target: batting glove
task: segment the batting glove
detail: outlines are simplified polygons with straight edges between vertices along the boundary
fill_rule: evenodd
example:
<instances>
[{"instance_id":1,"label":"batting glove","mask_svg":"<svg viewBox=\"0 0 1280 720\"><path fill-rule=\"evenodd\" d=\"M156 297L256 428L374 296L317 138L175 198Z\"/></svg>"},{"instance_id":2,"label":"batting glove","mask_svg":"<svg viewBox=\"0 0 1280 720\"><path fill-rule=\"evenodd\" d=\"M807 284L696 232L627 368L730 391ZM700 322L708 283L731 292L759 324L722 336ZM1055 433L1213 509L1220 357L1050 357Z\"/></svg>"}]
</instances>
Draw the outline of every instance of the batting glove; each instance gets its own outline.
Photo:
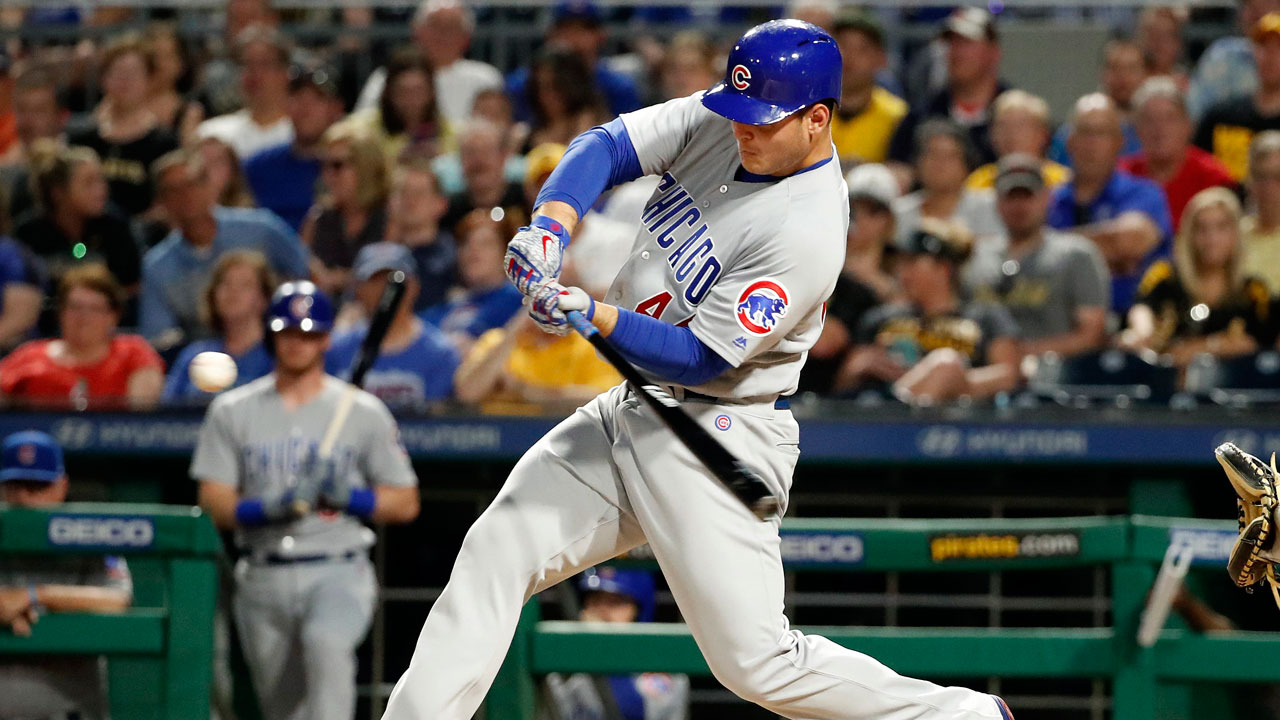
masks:
<instances>
[{"instance_id":1,"label":"batting glove","mask_svg":"<svg viewBox=\"0 0 1280 720\"><path fill-rule=\"evenodd\" d=\"M595 302L585 291L577 287L565 287L555 282L549 282L536 290L531 298L530 315L543 331L557 335L565 335L572 331L565 313L571 311L580 311L590 320L594 318Z\"/></svg>"},{"instance_id":2,"label":"batting glove","mask_svg":"<svg viewBox=\"0 0 1280 720\"><path fill-rule=\"evenodd\" d=\"M310 513L314 506L314 498L309 496L305 489L291 488L280 493L263 498L262 503L263 514L268 521L274 523L281 523L294 521Z\"/></svg>"},{"instance_id":3,"label":"batting glove","mask_svg":"<svg viewBox=\"0 0 1280 720\"><path fill-rule=\"evenodd\" d=\"M531 296L539 287L548 282L553 282L558 278L562 268L563 250L569 241L569 235L561 223L545 216L538 216L533 219L530 226L521 227L508 245L504 260L506 274L515 287L527 296Z\"/></svg>"}]
</instances>

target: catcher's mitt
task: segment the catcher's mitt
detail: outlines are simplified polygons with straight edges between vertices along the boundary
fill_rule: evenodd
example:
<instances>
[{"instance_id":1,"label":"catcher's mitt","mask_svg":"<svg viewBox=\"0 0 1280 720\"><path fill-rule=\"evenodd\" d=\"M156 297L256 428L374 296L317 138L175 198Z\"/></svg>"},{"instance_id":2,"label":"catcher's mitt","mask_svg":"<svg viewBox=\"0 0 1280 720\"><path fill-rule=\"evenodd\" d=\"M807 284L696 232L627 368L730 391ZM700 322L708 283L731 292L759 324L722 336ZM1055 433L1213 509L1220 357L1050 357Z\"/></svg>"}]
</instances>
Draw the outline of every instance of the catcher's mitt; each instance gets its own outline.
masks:
<instances>
[{"instance_id":1,"label":"catcher's mitt","mask_svg":"<svg viewBox=\"0 0 1280 720\"><path fill-rule=\"evenodd\" d=\"M1278 605L1280 605L1280 583L1277 579L1275 566L1280 560L1276 545L1276 511L1280 504L1280 497L1277 493L1277 480L1280 476L1273 453L1270 466L1229 442L1217 447L1215 454L1238 496L1238 517L1240 536L1233 547L1228 563L1228 572L1237 585L1248 588L1260 582L1269 583Z\"/></svg>"}]
</instances>

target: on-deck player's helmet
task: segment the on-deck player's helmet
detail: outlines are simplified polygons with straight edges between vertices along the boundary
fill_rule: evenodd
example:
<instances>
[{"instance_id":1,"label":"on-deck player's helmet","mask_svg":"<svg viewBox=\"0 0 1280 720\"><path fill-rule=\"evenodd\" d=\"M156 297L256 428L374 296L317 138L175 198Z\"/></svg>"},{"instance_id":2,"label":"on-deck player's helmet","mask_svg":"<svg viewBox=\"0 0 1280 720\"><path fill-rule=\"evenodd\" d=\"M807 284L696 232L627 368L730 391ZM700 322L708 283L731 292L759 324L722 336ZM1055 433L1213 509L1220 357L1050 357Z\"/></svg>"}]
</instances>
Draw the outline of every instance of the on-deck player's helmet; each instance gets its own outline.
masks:
<instances>
[{"instance_id":1,"label":"on-deck player's helmet","mask_svg":"<svg viewBox=\"0 0 1280 720\"><path fill-rule=\"evenodd\" d=\"M799 20L775 20L758 25L745 33L734 46L728 57L725 80L703 94L702 102L708 109L735 122L753 125L764 125L776 122L804 108L825 100L841 101L842 59L837 44L831 36L819 27Z\"/></svg>"},{"instance_id":2,"label":"on-deck player's helmet","mask_svg":"<svg viewBox=\"0 0 1280 720\"><path fill-rule=\"evenodd\" d=\"M655 608L655 584L651 573L642 570L622 569L606 566L591 568L583 573L578 583L579 591L584 595L594 592L605 592L619 595L629 598L637 607L637 621L647 622L653 619Z\"/></svg>"},{"instance_id":3,"label":"on-deck player's helmet","mask_svg":"<svg viewBox=\"0 0 1280 720\"><path fill-rule=\"evenodd\" d=\"M267 314L267 329L273 333L289 328L296 328L305 332L329 332L333 325L335 318L334 308L327 296L310 281L300 280L283 283L273 294Z\"/></svg>"}]
</instances>

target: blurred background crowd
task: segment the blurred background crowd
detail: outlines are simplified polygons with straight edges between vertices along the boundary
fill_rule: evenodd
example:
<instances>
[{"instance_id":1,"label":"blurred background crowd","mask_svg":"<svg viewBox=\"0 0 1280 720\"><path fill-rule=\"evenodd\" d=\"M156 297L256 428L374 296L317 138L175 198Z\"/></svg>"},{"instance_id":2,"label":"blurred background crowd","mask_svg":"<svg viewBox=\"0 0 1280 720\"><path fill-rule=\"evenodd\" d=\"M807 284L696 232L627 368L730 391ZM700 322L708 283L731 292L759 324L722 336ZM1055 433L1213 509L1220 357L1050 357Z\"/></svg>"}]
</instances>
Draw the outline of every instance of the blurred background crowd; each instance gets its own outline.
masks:
<instances>
[{"instance_id":1,"label":"blurred background crowd","mask_svg":"<svg viewBox=\"0 0 1280 720\"><path fill-rule=\"evenodd\" d=\"M705 89L722 79L727 45L749 24L781 15L805 19L829 30L842 48L845 84L832 135L847 176L851 217L845 266L799 390L871 404L1004 403L1091 383L1147 387L1136 399L1210 397L1223 386L1275 393L1280 381L1280 0L1248 0L1209 11L1221 34L1191 38L1195 17L1181 7L1140 6L1109 10L858 7L829 0L797 0L787 7L600 7L585 1L532 7L469 7L454 0L429 0L416 8L359 7L294 10L263 0L230 0L218 9L59 6L0 8L0 26L10 29L0 62L0 394L9 406L73 408L199 404L210 399L189 381L186 368L197 353L217 349L237 360L240 384L270 372L261 319L271 291L281 279L309 277L342 305L328 360L333 373L346 371L389 271L410 276L409 299L396 317L366 386L394 408L413 410L452 400L498 413L581 402L620 380L583 341L537 333L500 268L506 242L530 216L532 200L576 134L624 112ZM1063 102L1008 80L1004 28L1019 18L1106 28L1091 68L1036 56L1038 69L1096 76L1096 89ZM608 192L586 217L569 252L566 277L601 298L629 250L653 180L641 179ZM489 23L539 28L529 53L478 53L472 38ZM908 44L893 34L906 23L916 31ZM369 30L399 26L396 37Z\"/></svg>"}]
</instances>

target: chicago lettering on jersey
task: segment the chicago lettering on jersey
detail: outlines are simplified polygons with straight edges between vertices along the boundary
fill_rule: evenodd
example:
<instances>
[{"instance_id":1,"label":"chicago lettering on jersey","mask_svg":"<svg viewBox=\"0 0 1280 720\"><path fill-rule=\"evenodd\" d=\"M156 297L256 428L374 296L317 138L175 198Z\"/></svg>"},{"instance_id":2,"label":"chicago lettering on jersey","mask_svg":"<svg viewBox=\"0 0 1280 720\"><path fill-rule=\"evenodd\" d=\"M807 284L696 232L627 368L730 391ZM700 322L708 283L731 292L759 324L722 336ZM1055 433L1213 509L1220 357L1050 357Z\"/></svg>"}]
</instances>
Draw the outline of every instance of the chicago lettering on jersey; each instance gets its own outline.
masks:
<instances>
[{"instance_id":1,"label":"chicago lettering on jersey","mask_svg":"<svg viewBox=\"0 0 1280 720\"><path fill-rule=\"evenodd\" d=\"M700 304L723 271L722 264L714 254L715 244L694 198L671 173L667 172L661 177L655 196L646 207L641 219L646 229L659 247L668 250L667 262L674 271L675 281L681 286L684 297L692 305Z\"/></svg>"}]
</instances>

